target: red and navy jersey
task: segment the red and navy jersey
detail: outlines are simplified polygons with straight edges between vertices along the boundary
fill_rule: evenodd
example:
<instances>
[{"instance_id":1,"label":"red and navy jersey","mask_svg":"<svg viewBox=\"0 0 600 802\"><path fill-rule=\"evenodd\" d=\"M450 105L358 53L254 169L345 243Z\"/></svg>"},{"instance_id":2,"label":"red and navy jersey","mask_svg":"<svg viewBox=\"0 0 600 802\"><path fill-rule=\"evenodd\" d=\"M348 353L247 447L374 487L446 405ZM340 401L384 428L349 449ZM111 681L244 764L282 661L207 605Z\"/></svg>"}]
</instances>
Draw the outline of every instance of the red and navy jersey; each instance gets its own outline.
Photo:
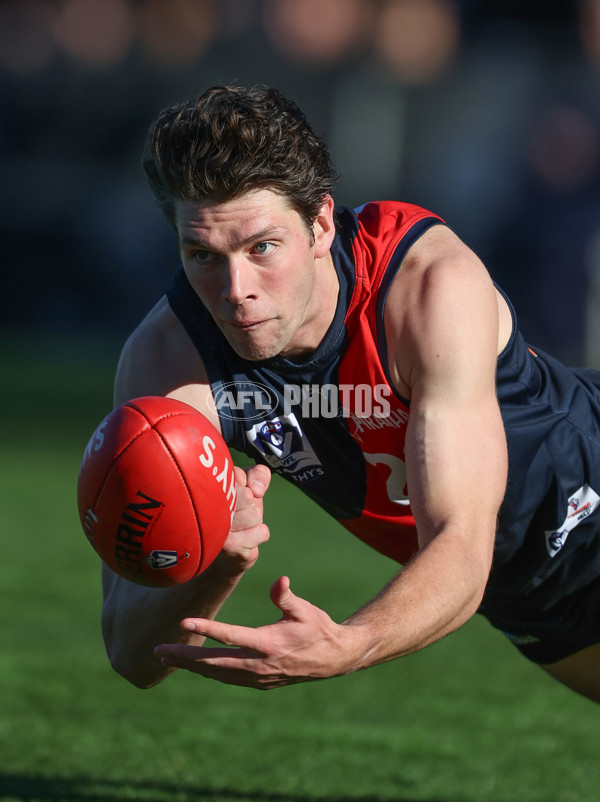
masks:
<instances>
[{"instance_id":1,"label":"red and navy jersey","mask_svg":"<svg viewBox=\"0 0 600 802\"><path fill-rule=\"evenodd\" d=\"M369 546L404 564L418 551L417 534L406 489L404 446L410 404L393 391L388 369L384 325L384 311L388 290L410 246L431 226L444 223L439 217L419 207L403 203L378 202L354 210L337 208L338 230L331 250L341 289L334 318L322 342L308 358L296 361L281 357L257 362L243 360L233 351L179 268L168 294L169 302L194 342L206 366L226 443L287 478ZM600 372L568 367L539 350L529 348L517 328L514 310L507 299L514 319L511 339L497 361L496 386L508 444L509 476L505 498L500 511L493 566L481 611L499 628L527 617L527 610L549 609L557 600L589 582L600 572Z\"/></svg>"},{"instance_id":2,"label":"red and navy jersey","mask_svg":"<svg viewBox=\"0 0 600 802\"><path fill-rule=\"evenodd\" d=\"M403 203L384 202L367 204L358 210L336 209L338 232L331 251L341 286L334 320L320 345L309 358L298 362L279 357L258 362L241 359L230 347L198 299L181 268L167 297L199 350L208 372L224 435L228 445L267 465L295 484L348 529L372 547L403 564L418 551L416 529L406 491L404 444L409 404L393 392L388 374L383 318L387 292L410 246L430 227L443 222L441 218L417 206Z\"/></svg>"}]
</instances>

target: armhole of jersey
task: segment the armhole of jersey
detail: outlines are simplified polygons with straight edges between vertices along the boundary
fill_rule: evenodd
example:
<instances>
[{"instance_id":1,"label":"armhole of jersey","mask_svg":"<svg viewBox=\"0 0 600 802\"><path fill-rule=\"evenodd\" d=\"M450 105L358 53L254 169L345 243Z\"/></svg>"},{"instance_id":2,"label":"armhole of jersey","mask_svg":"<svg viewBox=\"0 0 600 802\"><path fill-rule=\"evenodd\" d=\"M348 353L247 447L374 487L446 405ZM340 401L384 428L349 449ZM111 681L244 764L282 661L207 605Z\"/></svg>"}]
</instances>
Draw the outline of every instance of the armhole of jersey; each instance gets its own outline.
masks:
<instances>
[{"instance_id":1,"label":"armhole of jersey","mask_svg":"<svg viewBox=\"0 0 600 802\"><path fill-rule=\"evenodd\" d=\"M218 376L217 368L218 357L206 347L201 335L199 312L203 308L181 267L177 271L172 283L168 289L166 295L169 305L188 335L203 362L208 377L213 398L223 386L223 382ZM229 446L239 451L243 450L243 439L233 420L222 414L219 408L217 408L223 438Z\"/></svg>"},{"instance_id":2,"label":"armhole of jersey","mask_svg":"<svg viewBox=\"0 0 600 802\"><path fill-rule=\"evenodd\" d=\"M511 317L511 325L512 323L511 333L507 343L498 356L498 362L503 361L506 355L511 351L516 335L517 330L516 311L511 301L502 288L495 282L493 282L495 288L500 294L506 303L508 307Z\"/></svg>"},{"instance_id":3,"label":"armhole of jersey","mask_svg":"<svg viewBox=\"0 0 600 802\"><path fill-rule=\"evenodd\" d=\"M387 296L394 279L408 251L412 246L427 230L435 225L447 225L440 217L425 217L414 224L402 238L394 251L381 282L377 298L376 310L377 332L377 347L379 356L388 384L394 393L406 406L410 408L410 401L396 391L389 371L387 341L385 336L384 315Z\"/></svg>"}]
</instances>

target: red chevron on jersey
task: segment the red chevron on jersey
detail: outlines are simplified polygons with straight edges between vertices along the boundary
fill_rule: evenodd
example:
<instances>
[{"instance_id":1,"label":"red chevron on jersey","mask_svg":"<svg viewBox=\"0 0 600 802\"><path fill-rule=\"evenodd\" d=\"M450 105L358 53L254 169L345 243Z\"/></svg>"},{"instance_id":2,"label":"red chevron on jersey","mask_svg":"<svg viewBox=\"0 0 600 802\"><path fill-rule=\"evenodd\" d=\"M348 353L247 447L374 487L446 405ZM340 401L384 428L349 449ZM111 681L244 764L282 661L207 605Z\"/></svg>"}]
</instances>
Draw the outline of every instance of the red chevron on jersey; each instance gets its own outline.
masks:
<instances>
[{"instance_id":1,"label":"red chevron on jersey","mask_svg":"<svg viewBox=\"0 0 600 802\"><path fill-rule=\"evenodd\" d=\"M383 316L387 292L409 247L433 223L442 221L420 207L397 203L369 203L358 211L358 231L353 243L355 270L354 290L346 318L349 343L339 365L339 386L386 388L388 407L383 414L360 417L361 410L353 409L349 424L352 437L360 446L365 462L367 488L363 511L359 518L344 519L340 522L354 534L375 549L405 564L418 550L416 527L407 494L404 448L409 409L408 404L397 396L390 386L383 323Z\"/></svg>"}]
</instances>

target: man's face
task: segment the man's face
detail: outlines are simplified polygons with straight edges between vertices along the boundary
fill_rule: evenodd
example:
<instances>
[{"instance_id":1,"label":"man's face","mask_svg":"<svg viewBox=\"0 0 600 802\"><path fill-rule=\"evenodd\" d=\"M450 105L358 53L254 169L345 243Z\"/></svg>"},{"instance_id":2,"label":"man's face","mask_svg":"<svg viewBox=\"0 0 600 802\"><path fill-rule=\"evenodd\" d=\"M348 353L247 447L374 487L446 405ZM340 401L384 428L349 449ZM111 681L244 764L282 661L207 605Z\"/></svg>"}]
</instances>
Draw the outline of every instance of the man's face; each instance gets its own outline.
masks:
<instances>
[{"instance_id":1,"label":"man's face","mask_svg":"<svg viewBox=\"0 0 600 802\"><path fill-rule=\"evenodd\" d=\"M314 240L302 219L283 197L269 190L257 190L223 203L207 201L199 204L177 201L175 211L181 256L186 274L192 286L235 351L245 359L260 360L278 355L293 356L314 350L326 332L335 311L338 286L329 250L334 235L333 202L329 199L314 225Z\"/></svg>"}]
</instances>

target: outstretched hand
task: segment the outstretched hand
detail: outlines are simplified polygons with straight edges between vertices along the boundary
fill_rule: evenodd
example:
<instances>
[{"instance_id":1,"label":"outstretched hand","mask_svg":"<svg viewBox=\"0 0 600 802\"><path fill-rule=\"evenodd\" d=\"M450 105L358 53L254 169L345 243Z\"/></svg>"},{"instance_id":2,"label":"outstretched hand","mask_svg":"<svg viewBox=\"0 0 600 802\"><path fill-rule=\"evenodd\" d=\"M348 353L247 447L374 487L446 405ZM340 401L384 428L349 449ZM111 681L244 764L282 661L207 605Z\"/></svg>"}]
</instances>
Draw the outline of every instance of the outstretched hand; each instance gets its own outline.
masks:
<instances>
[{"instance_id":1,"label":"outstretched hand","mask_svg":"<svg viewBox=\"0 0 600 802\"><path fill-rule=\"evenodd\" d=\"M172 644L164 644L154 649L165 667L183 669L229 684L266 689L348 673L353 667L352 653L348 654L353 627L336 624L324 611L292 593L288 577L280 577L271 587L270 598L283 615L276 623L256 628L233 625L208 619L186 618L180 624L184 631L206 636L223 644L225 648Z\"/></svg>"}]
</instances>

